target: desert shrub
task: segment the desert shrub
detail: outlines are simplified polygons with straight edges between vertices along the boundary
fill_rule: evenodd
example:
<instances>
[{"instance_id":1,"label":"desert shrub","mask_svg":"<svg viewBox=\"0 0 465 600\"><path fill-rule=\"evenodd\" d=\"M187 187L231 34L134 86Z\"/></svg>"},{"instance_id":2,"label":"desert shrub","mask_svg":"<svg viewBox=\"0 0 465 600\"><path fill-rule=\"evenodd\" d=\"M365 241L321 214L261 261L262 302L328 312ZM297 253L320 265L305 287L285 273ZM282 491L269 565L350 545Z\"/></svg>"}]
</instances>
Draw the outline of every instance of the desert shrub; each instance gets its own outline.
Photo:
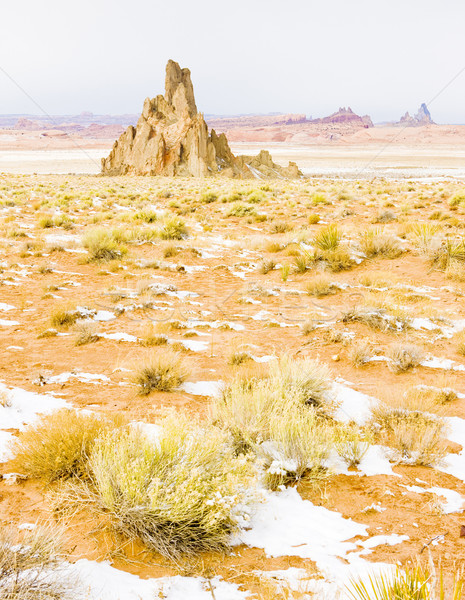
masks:
<instances>
[{"instance_id":1,"label":"desert shrub","mask_svg":"<svg viewBox=\"0 0 465 600\"><path fill-rule=\"evenodd\" d=\"M319 220L321 220L319 215L315 213L311 213L308 217L308 222L310 225L317 224L321 221Z\"/></svg>"},{"instance_id":2,"label":"desert shrub","mask_svg":"<svg viewBox=\"0 0 465 600\"><path fill-rule=\"evenodd\" d=\"M388 354L389 361L388 365L391 371L395 373L400 373L416 367L420 365L424 357L422 350L416 346L409 344L395 344L389 349Z\"/></svg>"},{"instance_id":3,"label":"desert shrub","mask_svg":"<svg viewBox=\"0 0 465 600\"><path fill-rule=\"evenodd\" d=\"M399 220L398 219L397 215L391 211L388 210L378 213L374 220L375 223L389 223L395 221Z\"/></svg>"},{"instance_id":4,"label":"desert shrub","mask_svg":"<svg viewBox=\"0 0 465 600\"><path fill-rule=\"evenodd\" d=\"M142 334L138 339L138 343L143 346L147 347L154 346L159 346L168 344L168 337L164 334L157 332L152 322L144 327Z\"/></svg>"},{"instance_id":5,"label":"desert shrub","mask_svg":"<svg viewBox=\"0 0 465 600\"><path fill-rule=\"evenodd\" d=\"M465 239L457 240L446 239L437 247L431 250L430 255L430 262L439 269L446 270L452 262L465 263Z\"/></svg>"},{"instance_id":6,"label":"desert shrub","mask_svg":"<svg viewBox=\"0 0 465 600\"><path fill-rule=\"evenodd\" d=\"M411 235L413 243L421 251L425 253L429 251L430 246L433 239L440 229L439 225L435 223L414 223L409 226L409 231Z\"/></svg>"},{"instance_id":7,"label":"desert shrub","mask_svg":"<svg viewBox=\"0 0 465 600\"><path fill-rule=\"evenodd\" d=\"M133 382L138 386L140 395L147 395L154 391L167 392L171 392L181 385L185 380L188 374L186 367L179 354L172 352L161 352L153 354L140 364L134 368Z\"/></svg>"},{"instance_id":8,"label":"desert shrub","mask_svg":"<svg viewBox=\"0 0 465 600\"><path fill-rule=\"evenodd\" d=\"M458 399L457 393L453 390L449 388L441 388L423 385L417 385L406 390L402 397L396 405L411 411L419 411L433 413L437 412L443 406Z\"/></svg>"},{"instance_id":9,"label":"desert shrub","mask_svg":"<svg viewBox=\"0 0 465 600\"><path fill-rule=\"evenodd\" d=\"M0 600L65 600L78 597L72 591L73 584L61 567L60 553L61 531L56 528L42 526L38 526L31 532L19 532L4 526L0 532Z\"/></svg>"},{"instance_id":10,"label":"desert shrub","mask_svg":"<svg viewBox=\"0 0 465 600\"><path fill-rule=\"evenodd\" d=\"M246 487L249 483L250 467L242 457L235 458L228 447L227 438L220 430L211 427L203 428L192 423L191 418L169 417L161 423L161 429L156 443L151 442L137 429L119 431L108 435L95 446L90 459L93 476L92 486L98 505L110 518L116 529L132 539L139 539L150 548L169 558L178 558L183 554L192 554L204 551L220 551L228 548L231 533L236 530L242 514Z\"/></svg>"},{"instance_id":11,"label":"desert shrub","mask_svg":"<svg viewBox=\"0 0 465 600\"><path fill-rule=\"evenodd\" d=\"M43 229L47 228L51 228L54 226L53 217L49 215L42 215L38 220L38 227Z\"/></svg>"},{"instance_id":12,"label":"desert shrub","mask_svg":"<svg viewBox=\"0 0 465 600\"><path fill-rule=\"evenodd\" d=\"M216 193L209 191L205 191L207 192L203 192L200 196L200 202L207 204L214 202L218 199L218 195Z\"/></svg>"},{"instance_id":13,"label":"desert shrub","mask_svg":"<svg viewBox=\"0 0 465 600\"><path fill-rule=\"evenodd\" d=\"M277 263L273 260L263 260L259 268L260 273L265 274L275 269Z\"/></svg>"},{"instance_id":14,"label":"desert shrub","mask_svg":"<svg viewBox=\"0 0 465 600\"><path fill-rule=\"evenodd\" d=\"M300 252L294 256L294 265L296 273L305 273L312 264L312 260L310 256L307 252Z\"/></svg>"},{"instance_id":15,"label":"desert shrub","mask_svg":"<svg viewBox=\"0 0 465 600\"><path fill-rule=\"evenodd\" d=\"M121 258L127 251L122 242L119 235L116 234L114 230L109 230L102 228L97 228L86 233L83 238L83 244L88 252L88 261L106 261L115 260Z\"/></svg>"},{"instance_id":16,"label":"desert shrub","mask_svg":"<svg viewBox=\"0 0 465 600\"><path fill-rule=\"evenodd\" d=\"M163 253L164 258L168 258L173 257L179 254L180 250L175 244L169 244L164 248Z\"/></svg>"},{"instance_id":17,"label":"desert shrub","mask_svg":"<svg viewBox=\"0 0 465 600\"><path fill-rule=\"evenodd\" d=\"M372 347L369 340L364 339L354 342L349 348L347 356L349 361L356 367L361 367L368 363L373 356L373 352Z\"/></svg>"},{"instance_id":18,"label":"desert shrub","mask_svg":"<svg viewBox=\"0 0 465 600\"><path fill-rule=\"evenodd\" d=\"M398 240L394 235L386 234L376 229L371 229L361 233L359 241L361 250L368 258L372 258L378 256L385 258L393 259L399 257L403 252Z\"/></svg>"},{"instance_id":19,"label":"desert shrub","mask_svg":"<svg viewBox=\"0 0 465 600\"><path fill-rule=\"evenodd\" d=\"M333 224L331 224L320 228L315 235L313 239L313 245L320 250L325 251L330 251L334 250L338 247L341 240L342 236L337 226Z\"/></svg>"},{"instance_id":20,"label":"desert shrub","mask_svg":"<svg viewBox=\"0 0 465 600\"><path fill-rule=\"evenodd\" d=\"M235 202L227 212L225 217L241 217L249 215L253 215L256 214L255 208L253 206L249 205L239 202Z\"/></svg>"},{"instance_id":21,"label":"desert shrub","mask_svg":"<svg viewBox=\"0 0 465 600\"><path fill-rule=\"evenodd\" d=\"M465 331L461 331L456 337L456 343L457 341L456 349L457 353L462 356L465 356Z\"/></svg>"},{"instance_id":22,"label":"desert shrub","mask_svg":"<svg viewBox=\"0 0 465 600\"><path fill-rule=\"evenodd\" d=\"M75 329L75 345L78 346L85 345L91 343L97 342L99 340L99 336L97 332L95 323L91 322L85 322L76 324Z\"/></svg>"},{"instance_id":23,"label":"desert shrub","mask_svg":"<svg viewBox=\"0 0 465 600\"><path fill-rule=\"evenodd\" d=\"M398 332L409 328L410 319L401 315L392 315L387 313L386 309L367 306L354 307L346 311L342 314L341 321L345 323L356 322L362 323L375 330Z\"/></svg>"},{"instance_id":24,"label":"desert shrub","mask_svg":"<svg viewBox=\"0 0 465 600\"><path fill-rule=\"evenodd\" d=\"M389 446L393 459L400 463L430 466L439 465L447 451L445 443L445 437L447 430L446 422L440 417L416 410L412 411L401 408L381 404L373 409L373 420L379 431L380 440L384 445Z\"/></svg>"},{"instance_id":25,"label":"desert shrub","mask_svg":"<svg viewBox=\"0 0 465 600\"><path fill-rule=\"evenodd\" d=\"M236 448L240 451L249 449L261 441L270 439L270 428L273 415L279 415L285 422L292 413L298 412L303 408L314 410L317 415L330 415L336 407L330 393L331 385L330 373L327 366L317 360L304 359L294 360L285 355L268 366L266 372L256 377L244 374L237 377L225 387L220 398L215 400L213 406L213 416L216 422L229 430L235 441Z\"/></svg>"},{"instance_id":26,"label":"desert shrub","mask_svg":"<svg viewBox=\"0 0 465 600\"><path fill-rule=\"evenodd\" d=\"M75 324L80 317L80 313L74 308L67 306L58 306L53 309L50 316L50 324L54 327L68 327Z\"/></svg>"},{"instance_id":27,"label":"desert shrub","mask_svg":"<svg viewBox=\"0 0 465 600\"><path fill-rule=\"evenodd\" d=\"M460 283L465 283L465 262L460 260L450 259L445 270L445 274L447 278Z\"/></svg>"},{"instance_id":28,"label":"desert shrub","mask_svg":"<svg viewBox=\"0 0 465 600\"><path fill-rule=\"evenodd\" d=\"M48 482L75 477L82 478L88 475L87 461L92 447L99 436L109 429L115 427L115 421L102 418L98 415L78 413L72 410L64 409L43 417L37 424L29 427L19 435L15 448L16 453L14 461L19 471L30 477L43 479Z\"/></svg>"},{"instance_id":29,"label":"desert shrub","mask_svg":"<svg viewBox=\"0 0 465 600\"><path fill-rule=\"evenodd\" d=\"M158 215L156 211L152 209L142 209L134 214L134 219L136 220L140 220L146 223L151 224L157 221L158 219Z\"/></svg>"},{"instance_id":30,"label":"desert shrub","mask_svg":"<svg viewBox=\"0 0 465 600\"><path fill-rule=\"evenodd\" d=\"M230 358L229 356L228 362L230 365L235 366L241 365L253 359L252 358L250 354L250 353L244 350L239 349L231 353Z\"/></svg>"},{"instance_id":31,"label":"desert shrub","mask_svg":"<svg viewBox=\"0 0 465 600\"><path fill-rule=\"evenodd\" d=\"M328 276L323 274L319 274L312 278L306 285L306 291L310 296L320 297L336 293L340 289L338 285L332 282Z\"/></svg>"},{"instance_id":32,"label":"desert shrub","mask_svg":"<svg viewBox=\"0 0 465 600\"><path fill-rule=\"evenodd\" d=\"M359 465L369 448L371 441L371 437L367 431L360 431L356 425L341 425L335 428L333 433L334 447L339 455L349 467L353 467Z\"/></svg>"},{"instance_id":33,"label":"desert shrub","mask_svg":"<svg viewBox=\"0 0 465 600\"><path fill-rule=\"evenodd\" d=\"M368 578L352 579L346 587L346 591L353 600L462 600L465 583L461 573L455 573L449 595L447 592L442 569L437 573L435 568L431 561L430 567L424 567L419 563L403 568L397 567L387 571L381 571L371 574Z\"/></svg>"},{"instance_id":34,"label":"desert shrub","mask_svg":"<svg viewBox=\"0 0 465 600\"><path fill-rule=\"evenodd\" d=\"M276 222L272 224L271 231L272 234L278 234L285 233L290 230L290 227L288 223L282 221L280 222Z\"/></svg>"},{"instance_id":35,"label":"desert shrub","mask_svg":"<svg viewBox=\"0 0 465 600\"><path fill-rule=\"evenodd\" d=\"M372 273L373 272L368 272L359 276L358 280L360 284L366 287L375 288L386 289L390 288L393 284L390 274L384 275L378 272Z\"/></svg>"},{"instance_id":36,"label":"desert shrub","mask_svg":"<svg viewBox=\"0 0 465 600\"><path fill-rule=\"evenodd\" d=\"M449 204L452 208L454 206L465 205L465 193L463 190L462 192L458 192L450 199Z\"/></svg>"},{"instance_id":37,"label":"desert shrub","mask_svg":"<svg viewBox=\"0 0 465 600\"><path fill-rule=\"evenodd\" d=\"M265 472L265 483L271 489L276 489L280 486L297 481L303 477L313 482L319 481L329 475L324 463L329 456L331 445L331 438L329 426L318 417L315 411L301 406L290 411L286 416L280 413L271 414L269 426L269 439L259 443L256 449L257 455L262 461Z\"/></svg>"},{"instance_id":38,"label":"desert shrub","mask_svg":"<svg viewBox=\"0 0 465 600\"><path fill-rule=\"evenodd\" d=\"M324 269L334 272L338 272L350 269L354 266L355 262L346 247L337 247L336 249L324 251L315 252L313 259L313 263L320 263Z\"/></svg>"},{"instance_id":39,"label":"desert shrub","mask_svg":"<svg viewBox=\"0 0 465 600\"><path fill-rule=\"evenodd\" d=\"M165 219L162 226L160 230L160 235L161 239L165 240L169 240L173 239L178 240L185 239L188 235L188 230L185 223L182 219L178 217L173 216Z\"/></svg>"}]
</instances>

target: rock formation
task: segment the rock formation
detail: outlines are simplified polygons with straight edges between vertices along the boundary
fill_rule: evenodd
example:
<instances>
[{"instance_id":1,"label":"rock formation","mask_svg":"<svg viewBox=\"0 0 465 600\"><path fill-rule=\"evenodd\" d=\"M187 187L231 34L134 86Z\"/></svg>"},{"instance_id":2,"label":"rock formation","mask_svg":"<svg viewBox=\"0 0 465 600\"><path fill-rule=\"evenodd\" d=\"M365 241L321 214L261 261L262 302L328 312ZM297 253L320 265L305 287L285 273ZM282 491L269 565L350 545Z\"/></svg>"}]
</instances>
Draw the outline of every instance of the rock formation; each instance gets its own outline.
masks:
<instances>
[{"instance_id":1,"label":"rock formation","mask_svg":"<svg viewBox=\"0 0 465 600\"><path fill-rule=\"evenodd\" d=\"M360 116L353 112L350 107L340 107L338 111L327 117L312 120L311 123L318 124L341 124L339 123L357 124L366 128L373 127L373 123L369 115Z\"/></svg>"},{"instance_id":2,"label":"rock formation","mask_svg":"<svg viewBox=\"0 0 465 600\"><path fill-rule=\"evenodd\" d=\"M433 124L435 124L427 107L425 103L422 103L417 113L413 117L407 111L405 114L396 125L411 126L423 126Z\"/></svg>"},{"instance_id":3,"label":"rock formation","mask_svg":"<svg viewBox=\"0 0 465 600\"><path fill-rule=\"evenodd\" d=\"M109 156L102 160L102 175L150 175L203 177L220 174L228 177L247 178L287 177L302 176L295 163L289 163L289 167L283 168L273 163L268 152L263 151L256 157L235 157L231 151L225 134L218 135L212 128L210 135L203 115L197 111L189 69L181 69L176 62L169 60L166 68L165 95L145 100L142 113L136 127L129 126L115 143Z\"/></svg>"}]
</instances>

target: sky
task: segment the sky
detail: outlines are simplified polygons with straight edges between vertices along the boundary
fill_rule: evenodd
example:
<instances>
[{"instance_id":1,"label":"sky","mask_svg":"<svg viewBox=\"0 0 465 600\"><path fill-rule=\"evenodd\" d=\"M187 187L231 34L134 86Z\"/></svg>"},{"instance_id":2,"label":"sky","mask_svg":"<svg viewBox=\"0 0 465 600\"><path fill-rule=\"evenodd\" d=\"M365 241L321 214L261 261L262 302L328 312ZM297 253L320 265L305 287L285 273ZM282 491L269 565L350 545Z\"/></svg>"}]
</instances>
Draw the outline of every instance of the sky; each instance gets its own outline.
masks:
<instances>
[{"instance_id":1,"label":"sky","mask_svg":"<svg viewBox=\"0 0 465 600\"><path fill-rule=\"evenodd\" d=\"M465 123L465 0L233 0L129 0L0 0L0 114L19 113L77 114L85 110L100 114L140 113L144 98L164 92L164 69L169 57L191 70L198 109L207 114L233 114L278 112L325 116L348 104L357 114L370 114L375 122L399 119L407 110L414 114L422 102L427 103L437 123Z\"/></svg>"}]
</instances>

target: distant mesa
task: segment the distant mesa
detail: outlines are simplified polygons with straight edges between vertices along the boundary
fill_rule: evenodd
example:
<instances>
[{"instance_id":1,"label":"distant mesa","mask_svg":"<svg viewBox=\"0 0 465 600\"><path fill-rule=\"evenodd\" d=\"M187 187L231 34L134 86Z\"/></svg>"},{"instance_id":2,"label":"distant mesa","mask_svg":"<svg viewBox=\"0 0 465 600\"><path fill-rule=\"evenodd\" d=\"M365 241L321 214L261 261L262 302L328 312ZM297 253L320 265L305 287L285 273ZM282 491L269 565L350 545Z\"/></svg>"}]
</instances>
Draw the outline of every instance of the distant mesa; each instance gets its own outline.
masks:
<instances>
[{"instance_id":1,"label":"distant mesa","mask_svg":"<svg viewBox=\"0 0 465 600\"><path fill-rule=\"evenodd\" d=\"M400 121L396 124L406 126L423 126L433 124L435 124L428 109L426 104L422 103L417 113L413 117L407 111Z\"/></svg>"},{"instance_id":2,"label":"distant mesa","mask_svg":"<svg viewBox=\"0 0 465 600\"><path fill-rule=\"evenodd\" d=\"M316 124L346 123L359 125L366 128L373 127L373 123L369 115L360 116L354 113L350 107L340 107L338 111L324 118L314 119L309 122Z\"/></svg>"},{"instance_id":3,"label":"distant mesa","mask_svg":"<svg viewBox=\"0 0 465 600\"><path fill-rule=\"evenodd\" d=\"M178 63L169 60L166 68L165 95L145 100L142 113L135 127L130 125L114 144L109 156L102 160L102 174L112 176L131 174L136 175L188 176L199 177L218 175L235 178L294 178L302 175L295 163L291 163L285 168L275 164L267 151L261 151L257 157L234 156L230 149L226 136L222 133L218 135L213 128L210 133L202 113L198 113L189 69L181 69Z\"/></svg>"}]
</instances>

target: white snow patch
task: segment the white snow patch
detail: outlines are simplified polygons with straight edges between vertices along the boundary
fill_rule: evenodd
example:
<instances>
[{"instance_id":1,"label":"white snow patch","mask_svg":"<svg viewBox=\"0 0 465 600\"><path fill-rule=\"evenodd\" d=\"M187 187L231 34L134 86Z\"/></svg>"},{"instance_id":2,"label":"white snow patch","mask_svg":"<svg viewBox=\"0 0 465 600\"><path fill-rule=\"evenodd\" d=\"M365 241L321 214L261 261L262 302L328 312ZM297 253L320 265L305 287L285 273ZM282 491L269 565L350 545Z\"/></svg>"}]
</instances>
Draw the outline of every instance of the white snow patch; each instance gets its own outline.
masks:
<instances>
[{"instance_id":1,"label":"white snow patch","mask_svg":"<svg viewBox=\"0 0 465 600\"><path fill-rule=\"evenodd\" d=\"M218 397L223 386L224 385L222 381L199 381L195 382L186 382L182 384L181 389L187 393L195 395L207 396L212 397Z\"/></svg>"}]
</instances>

